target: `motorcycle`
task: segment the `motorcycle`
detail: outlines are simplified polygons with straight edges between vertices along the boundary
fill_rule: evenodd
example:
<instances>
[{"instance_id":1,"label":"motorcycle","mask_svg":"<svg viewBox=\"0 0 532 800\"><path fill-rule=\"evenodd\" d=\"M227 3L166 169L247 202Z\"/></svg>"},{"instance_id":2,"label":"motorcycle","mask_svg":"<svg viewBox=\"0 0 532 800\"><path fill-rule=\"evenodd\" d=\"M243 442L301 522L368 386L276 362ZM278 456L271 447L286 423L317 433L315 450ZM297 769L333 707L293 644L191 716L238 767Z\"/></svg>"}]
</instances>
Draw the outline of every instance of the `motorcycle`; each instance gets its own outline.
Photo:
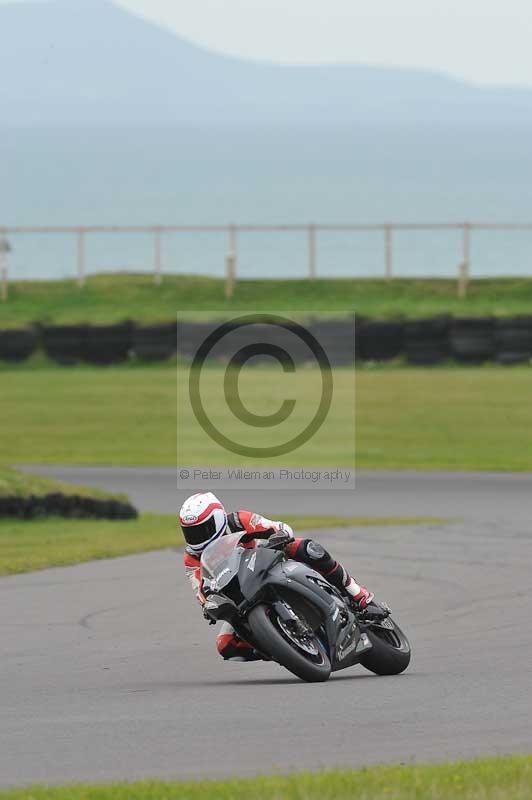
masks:
<instances>
[{"instance_id":1,"label":"motorcycle","mask_svg":"<svg viewBox=\"0 0 532 800\"><path fill-rule=\"evenodd\" d=\"M349 601L320 574L305 564L287 558L283 550L265 544L251 547L252 538L249 534L233 533L222 537L207 547L201 557L202 590L206 598L204 613L213 622L224 620L230 623L240 637L252 645L262 658L275 661L304 681L312 682L327 681L333 672L359 664L377 675L395 675L404 671L410 662L411 650L408 639L383 605L384 613L372 617L369 612L357 611Z\"/></svg>"}]
</instances>

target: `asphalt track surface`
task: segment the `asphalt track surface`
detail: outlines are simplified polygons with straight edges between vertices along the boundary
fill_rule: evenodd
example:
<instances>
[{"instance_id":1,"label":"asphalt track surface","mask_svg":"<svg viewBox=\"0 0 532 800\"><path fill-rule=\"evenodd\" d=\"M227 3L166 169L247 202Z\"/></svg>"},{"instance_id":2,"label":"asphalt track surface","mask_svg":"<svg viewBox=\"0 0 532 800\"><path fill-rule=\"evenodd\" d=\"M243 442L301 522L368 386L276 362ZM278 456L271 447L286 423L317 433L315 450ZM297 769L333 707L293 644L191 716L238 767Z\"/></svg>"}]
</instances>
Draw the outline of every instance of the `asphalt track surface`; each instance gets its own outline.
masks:
<instances>
[{"instance_id":1,"label":"asphalt track surface","mask_svg":"<svg viewBox=\"0 0 532 800\"><path fill-rule=\"evenodd\" d=\"M498 521L503 525L506 520L526 522L532 519L532 473L474 473L363 471L356 472L356 490L298 490L296 483L289 488L273 488L269 482L254 483L237 491L218 491L228 508L246 507L261 510L265 515L302 514L333 514L337 516L434 516ZM174 514L190 491L177 490L177 468L154 468L33 466L26 468L32 472L80 484L128 494L136 506L142 510ZM192 491L209 489L218 492L215 482L204 481Z\"/></svg>"},{"instance_id":2,"label":"asphalt track surface","mask_svg":"<svg viewBox=\"0 0 532 800\"><path fill-rule=\"evenodd\" d=\"M214 650L214 629L204 623L181 571L179 552L166 551L0 579L0 784L233 776L387 762L435 761L532 750L532 645L530 567L532 562L531 481L528 476L394 476L390 473L361 480L354 500L344 501L346 513L383 515L391 513L423 513L460 517L460 521L438 525L320 531L319 538L382 598L387 599L412 641L414 659L405 675L378 679L360 667L335 674L326 685L305 685L274 664L225 664ZM139 470L128 487L136 501L163 511L176 509L175 481L170 498L161 487L161 473ZM273 505L257 492L246 497L246 504L269 511ZM120 469L115 482L107 471L93 479L112 489L126 478ZM316 510L309 500L304 508L286 510L307 512ZM288 498L279 497L278 509L283 512ZM324 499L319 510L331 512ZM71 469L72 481L82 478Z\"/></svg>"}]
</instances>

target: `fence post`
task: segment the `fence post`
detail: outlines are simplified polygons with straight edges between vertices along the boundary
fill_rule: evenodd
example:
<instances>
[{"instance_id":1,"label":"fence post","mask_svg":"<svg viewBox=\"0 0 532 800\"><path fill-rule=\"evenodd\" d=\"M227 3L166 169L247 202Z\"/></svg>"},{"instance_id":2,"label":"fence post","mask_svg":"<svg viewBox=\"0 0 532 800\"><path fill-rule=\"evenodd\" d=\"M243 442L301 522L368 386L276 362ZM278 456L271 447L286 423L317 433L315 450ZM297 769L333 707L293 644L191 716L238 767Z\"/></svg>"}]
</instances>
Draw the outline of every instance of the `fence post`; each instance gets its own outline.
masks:
<instances>
[{"instance_id":1,"label":"fence post","mask_svg":"<svg viewBox=\"0 0 532 800\"><path fill-rule=\"evenodd\" d=\"M385 249L385 276L386 280L391 280L392 276L392 226L389 224L385 224L384 227Z\"/></svg>"},{"instance_id":2,"label":"fence post","mask_svg":"<svg viewBox=\"0 0 532 800\"><path fill-rule=\"evenodd\" d=\"M236 254L237 242L237 234L235 225L230 225L228 231L229 236L228 245L228 251L226 257L226 273L225 294L226 300L231 300L233 296L236 279L237 253Z\"/></svg>"},{"instance_id":3,"label":"fence post","mask_svg":"<svg viewBox=\"0 0 532 800\"><path fill-rule=\"evenodd\" d=\"M77 232L77 275L79 288L83 288L85 284L85 231L80 227Z\"/></svg>"},{"instance_id":4,"label":"fence post","mask_svg":"<svg viewBox=\"0 0 532 800\"><path fill-rule=\"evenodd\" d=\"M469 274L468 263L464 261L459 265L458 288L458 295L459 299L463 299L466 297L469 280Z\"/></svg>"},{"instance_id":5,"label":"fence post","mask_svg":"<svg viewBox=\"0 0 532 800\"><path fill-rule=\"evenodd\" d=\"M226 256L226 271L225 294L226 300L231 300L234 294L234 290L236 270L235 267L236 265L235 254L230 252Z\"/></svg>"},{"instance_id":6,"label":"fence post","mask_svg":"<svg viewBox=\"0 0 532 800\"><path fill-rule=\"evenodd\" d=\"M459 266L458 287L458 297L462 299L466 298L470 275L470 262L471 240L471 223L464 223L463 230L463 258L462 262Z\"/></svg>"},{"instance_id":7,"label":"fence post","mask_svg":"<svg viewBox=\"0 0 532 800\"><path fill-rule=\"evenodd\" d=\"M310 280L316 280L316 225L311 223L308 227L308 249L309 271L309 276Z\"/></svg>"},{"instance_id":8,"label":"fence post","mask_svg":"<svg viewBox=\"0 0 532 800\"><path fill-rule=\"evenodd\" d=\"M162 265L161 228L154 228L154 279L155 285L161 285Z\"/></svg>"},{"instance_id":9,"label":"fence post","mask_svg":"<svg viewBox=\"0 0 532 800\"><path fill-rule=\"evenodd\" d=\"M8 275L7 254L11 251L11 247L7 239L3 237L0 237L0 269L1 297L3 303L7 302L8 298Z\"/></svg>"}]
</instances>

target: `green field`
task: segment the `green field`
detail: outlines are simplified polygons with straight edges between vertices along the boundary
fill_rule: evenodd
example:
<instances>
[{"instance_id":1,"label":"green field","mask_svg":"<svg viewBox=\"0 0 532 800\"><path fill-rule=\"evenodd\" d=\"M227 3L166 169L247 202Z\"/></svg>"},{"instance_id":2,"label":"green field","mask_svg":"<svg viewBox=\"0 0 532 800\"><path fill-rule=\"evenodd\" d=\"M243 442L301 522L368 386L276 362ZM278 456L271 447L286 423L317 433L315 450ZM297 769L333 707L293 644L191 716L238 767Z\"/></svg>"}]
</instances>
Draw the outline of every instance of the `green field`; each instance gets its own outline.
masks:
<instances>
[{"instance_id":1,"label":"green field","mask_svg":"<svg viewBox=\"0 0 532 800\"><path fill-rule=\"evenodd\" d=\"M412 368L358 369L356 375L356 461L359 468L479 470L532 470L532 370L525 367L507 368L487 367L418 370ZM170 366L98 368L84 367L65 369L49 366L37 370L5 369L0 372L2 391L2 443L0 461L5 464L30 463L136 465L176 465L176 369ZM335 414L302 452L296 451L284 460L284 464L350 466L353 459L350 430L353 416L352 371L339 369L335 371ZM180 403L180 455L184 464L241 464L245 460L212 444L191 416L186 402L186 372L180 367L177 372ZM265 385L275 386L275 372L249 368L245 386L258 410L267 398ZM297 372L304 403L306 387L314 387L315 377L312 370ZM215 366L204 371L207 388L221 385L221 370Z\"/></svg>"},{"instance_id":2,"label":"green field","mask_svg":"<svg viewBox=\"0 0 532 800\"><path fill-rule=\"evenodd\" d=\"M97 559L114 557L174 547L183 545L184 541L175 515L143 514L137 519L124 521L94 520L76 520L60 518L50 518L25 521L0 517L0 575L28 572L55 566L64 566ZM441 524L449 520L428 517L342 518L327 516L292 516L285 519L297 532L335 527L406 526L421 524Z\"/></svg>"},{"instance_id":3,"label":"green field","mask_svg":"<svg viewBox=\"0 0 532 800\"><path fill-rule=\"evenodd\" d=\"M224 280L194 276L165 276L160 287L155 287L152 276L135 274L91 276L81 291L73 280L56 281L14 282L10 285L9 301L0 308L0 328L40 321L61 323L74 322L106 323L128 319L149 322L175 319L177 311L280 311L321 314L350 312L373 317L419 317L445 313L460 315L505 315L530 314L532 307L532 279L523 278L480 279L471 282L467 298L458 300L456 281L444 279L395 279L390 282L378 279L262 280L244 280L237 283L234 297L229 304L224 298Z\"/></svg>"},{"instance_id":4,"label":"green field","mask_svg":"<svg viewBox=\"0 0 532 800\"><path fill-rule=\"evenodd\" d=\"M339 771L283 777L265 777L243 780L180 782L171 783L153 782L118 784L105 786L37 787L0 792L0 800L203 800L208 797L217 800L340 800L347 797L356 800L529 800L532 796L532 756L515 756L509 757L439 765L401 766L380 766L354 771Z\"/></svg>"}]
</instances>

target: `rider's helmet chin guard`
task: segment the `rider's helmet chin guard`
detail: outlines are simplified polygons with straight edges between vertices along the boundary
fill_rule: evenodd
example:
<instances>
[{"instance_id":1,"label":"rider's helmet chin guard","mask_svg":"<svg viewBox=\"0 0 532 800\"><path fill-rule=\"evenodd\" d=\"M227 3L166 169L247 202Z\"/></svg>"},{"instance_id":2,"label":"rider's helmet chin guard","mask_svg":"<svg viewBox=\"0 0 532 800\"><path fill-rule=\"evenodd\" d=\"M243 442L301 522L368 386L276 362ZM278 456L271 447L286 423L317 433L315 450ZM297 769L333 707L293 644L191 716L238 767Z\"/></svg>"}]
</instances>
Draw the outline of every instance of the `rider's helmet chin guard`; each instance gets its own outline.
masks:
<instances>
[{"instance_id":1,"label":"rider's helmet chin guard","mask_svg":"<svg viewBox=\"0 0 532 800\"><path fill-rule=\"evenodd\" d=\"M189 550L199 554L210 544L223 535L227 527L227 516L224 506L212 492L194 494L186 500L180 511L179 518L184 537Z\"/></svg>"}]
</instances>

